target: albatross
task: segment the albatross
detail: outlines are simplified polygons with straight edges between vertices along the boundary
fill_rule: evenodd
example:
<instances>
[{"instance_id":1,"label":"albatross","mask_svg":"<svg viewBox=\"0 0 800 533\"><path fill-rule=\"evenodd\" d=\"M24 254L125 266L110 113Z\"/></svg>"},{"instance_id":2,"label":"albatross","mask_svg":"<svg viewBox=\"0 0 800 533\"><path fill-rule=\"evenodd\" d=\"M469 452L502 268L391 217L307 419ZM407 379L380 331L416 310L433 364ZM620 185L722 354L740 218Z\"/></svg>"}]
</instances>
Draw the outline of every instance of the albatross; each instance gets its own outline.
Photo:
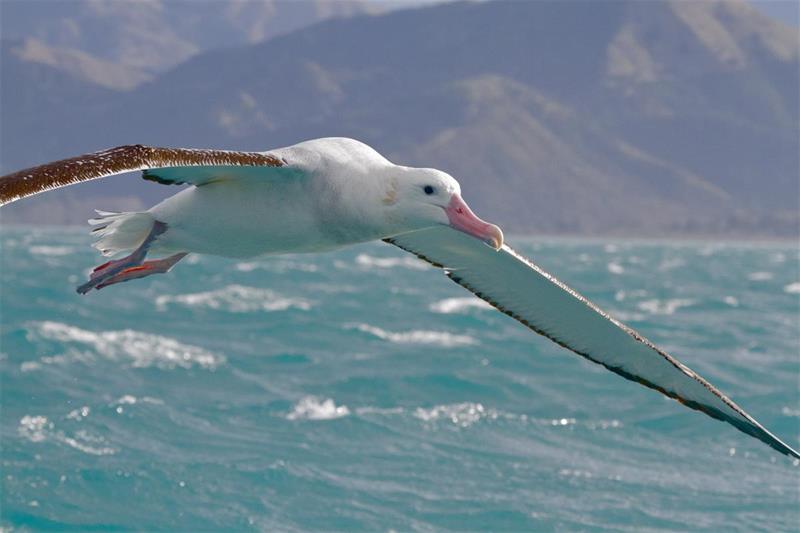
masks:
<instances>
[{"instance_id":1,"label":"albatross","mask_svg":"<svg viewBox=\"0 0 800 533\"><path fill-rule=\"evenodd\" d=\"M125 213L98 212L98 217L89 221L98 239L95 244L104 256L120 256L97 266L77 291L82 294L123 282L169 271L189 253L241 258L270 254L321 252L378 239L411 253L442 270L448 278L537 333L623 377L660 392L690 408L726 422L788 456L799 459L798 452L780 440L714 386L672 356L506 245L501 228L476 216L462 198L459 182L441 170L395 165L366 144L347 138L322 138L263 152L180 149L134 145L122 146L25 169L0 178L0 206L47 190L132 171L141 171L144 179L167 185L191 185L145 211Z\"/></svg>"}]
</instances>

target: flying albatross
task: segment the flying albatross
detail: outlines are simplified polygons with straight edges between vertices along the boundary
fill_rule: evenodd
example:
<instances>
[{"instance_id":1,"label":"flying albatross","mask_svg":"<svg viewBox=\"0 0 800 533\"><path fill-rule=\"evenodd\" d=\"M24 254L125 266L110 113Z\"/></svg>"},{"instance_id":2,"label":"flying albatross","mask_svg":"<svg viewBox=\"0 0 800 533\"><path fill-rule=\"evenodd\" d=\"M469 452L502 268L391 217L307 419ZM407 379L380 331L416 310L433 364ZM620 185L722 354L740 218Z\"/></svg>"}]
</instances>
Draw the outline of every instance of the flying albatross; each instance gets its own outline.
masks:
<instances>
[{"instance_id":1,"label":"flying albatross","mask_svg":"<svg viewBox=\"0 0 800 533\"><path fill-rule=\"evenodd\" d=\"M191 185L142 213L101 213L91 221L99 238L95 245L106 256L130 253L96 267L87 282L76 289L82 294L124 281L167 272L189 252L239 258L268 254L318 252L378 239L396 246L443 270L447 277L537 333L627 379L638 382L707 415L726 422L788 456L800 459L800 454L780 440L705 379L505 244L501 229L477 217L462 199L459 182L437 169L397 166L363 143L347 138L324 138L265 152L177 149L129 145L67 159L12 173L0 178L0 206L51 189L131 171L142 171L143 178L160 183ZM148 253L161 258L145 260Z\"/></svg>"}]
</instances>

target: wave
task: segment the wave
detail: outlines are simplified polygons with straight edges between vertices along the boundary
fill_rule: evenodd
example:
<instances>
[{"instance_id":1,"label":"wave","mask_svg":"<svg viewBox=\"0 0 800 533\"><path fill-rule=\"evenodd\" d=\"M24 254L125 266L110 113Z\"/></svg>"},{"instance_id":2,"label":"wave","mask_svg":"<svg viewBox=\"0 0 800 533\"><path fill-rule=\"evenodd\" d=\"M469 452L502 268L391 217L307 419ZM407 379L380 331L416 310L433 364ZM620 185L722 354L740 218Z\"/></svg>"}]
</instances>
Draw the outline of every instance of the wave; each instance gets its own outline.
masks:
<instances>
[{"instance_id":1,"label":"wave","mask_svg":"<svg viewBox=\"0 0 800 533\"><path fill-rule=\"evenodd\" d=\"M623 266L616 262L611 261L607 265L607 269L610 273L615 274L621 274L625 272L625 270Z\"/></svg>"},{"instance_id":2,"label":"wave","mask_svg":"<svg viewBox=\"0 0 800 533\"><path fill-rule=\"evenodd\" d=\"M220 289L204 292L174 295L162 295L156 298L155 305L161 311L166 310L169 305L176 304L194 308L203 308L217 310L222 310L235 313L244 313L258 311L272 312L285 310L294 308L306 311L312 308L312 303L304 299L284 297L268 289L257 288L239 285L229 285Z\"/></svg>"},{"instance_id":3,"label":"wave","mask_svg":"<svg viewBox=\"0 0 800 533\"><path fill-rule=\"evenodd\" d=\"M787 284L783 289L785 293L794 294L800 294L800 282L792 282L794 283Z\"/></svg>"},{"instance_id":4,"label":"wave","mask_svg":"<svg viewBox=\"0 0 800 533\"><path fill-rule=\"evenodd\" d=\"M303 419L310 420L329 420L341 418L349 415L350 411L347 406L343 405L337 406L333 400L329 398L322 400L314 396L308 396L303 398L295 404L291 412L286 415L286 419L291 420L299 420Z\"/></svg>"},{"instance_id":5,"label":"wave","mask_svg":"<svg viewBox=\"0 0 800 533\"><path fill-rule=\"evenodd\" d=\"M391 332L366 324L356 324L353 328L372 335L376 337L393 343L404 344L425 344L436 345L444 347L453 347L478 344L478 341L471 336L454 334L448 332L424 330L413 330L405 332Z\"/></svg>"},{"instance_id":6,"label":"wave","mask_svg":"<svg viewBox=\"0 0 800 533\"><path fill-rule=\"evenodd\" d=\"M637 304L638 308L651 314L660 315L672 315L677 310L683 307L687 307L693 305L696 301L689 299L670 299L663 301L656 299L643 301Z\"/></svg>"},{"instance_id":7,"label":"wave","mask_svg":"<svg viewBox=\"0 0 800 533\"><path fill-rule=\"evenodd\" d=\"M466 402L461 403L435 406L429 409L417 408L413 415L424 422L448 421L461 427L469 427L484 418L494 420L498 418L501 414L496 410L491 408L487 409L481 403Z\"/></svg>"},{"instance_id":8,"label":"wave","mask_svg":"<svg viewBox=\"0 0 800 533\"><path fill-rule=\"evenodd\" d=\"M64 256L69 255L75 252L75 248L67 246L58 246L39 245L35 246L30 246L29 251L33 254L37 255L52 256Z\"/></svg>"},{"instance_id":9,"label":"wave","mask_svg":"<svg viewBox=\"0 0 800 533\"><path fill-rule=\"evenodd\" d=\"M420 260L414 257L376 257L365 254L360 254L355 258L355 263L361 267L386 269L399 267L420 270L424 270L430 268L427 264Z\"/></svg>"},{"instance_id":10,"label":"wave","mask_svg":"<svg viewBox=\"0 0 800 533\"><path fill-rule=\"evenodd\" d=\"M271 260L263 261L251 261L236 263L235 269L241 272L251 272L255 270L265 270L277 273L284 273L292 271L311 272L317 272L320 268L312 263L307 263L275 258Z\"/></svg>"},{"instance_id":11,"label":"wave","mask_svg":"<svg viewBox=\"0 0 800 533\"><path fill-rule=\"evenodd\" d=\"M25 415L19 420L18 434L23 438L35 443L39 443L49 439L65 444L84 453L92 455L113 455L118 451L108 446L103 438L92 435L84 430L78 430L72 437L61 431L57 431L54 424L44 416L38 415Z\"/></svg>"},{"instance_id":12,"label":"wave","mask_svg":"<svg viewBox=\"0 0 800 533\"><path fill-rule=\"evenodd\" d=\"M475 297L460 297L458 298L448 298L434 303L429 306L430 310L437 313L447 314L462 313L472 308L483 309L494 309L488 302Z\"/></svg>"},{"instance_id":13,"label":"wave","mask_svg":"<svg viewBox=\"0 0 800 533\"><path fill-rule=\"evenodd\" d=\"M747 275L747 278L752 281L767 281L773 278L773 274L771 272L761 271L752 272Z\"/></svg>"},{"instance_id":14,"label":"wave","mask_svg":"<svg viewBox=\"0 0 800 533\"><path fill-rule=\"evenodd\" d=\"M130 359L134 367L147 367L155 365L160 368L172 368L176 367L187 368L197 365L203 368L212 369L225 362L224 356L214 354L196 346L185 344L168 337L131 330L93 332L58 322L45 321L37 324L33 332L44 339L67 343L75 343L89 346L100 355L112 359ZM64 361L53 358L43 358L39 361L46 363Z\"/></svg>"}]
</instances>

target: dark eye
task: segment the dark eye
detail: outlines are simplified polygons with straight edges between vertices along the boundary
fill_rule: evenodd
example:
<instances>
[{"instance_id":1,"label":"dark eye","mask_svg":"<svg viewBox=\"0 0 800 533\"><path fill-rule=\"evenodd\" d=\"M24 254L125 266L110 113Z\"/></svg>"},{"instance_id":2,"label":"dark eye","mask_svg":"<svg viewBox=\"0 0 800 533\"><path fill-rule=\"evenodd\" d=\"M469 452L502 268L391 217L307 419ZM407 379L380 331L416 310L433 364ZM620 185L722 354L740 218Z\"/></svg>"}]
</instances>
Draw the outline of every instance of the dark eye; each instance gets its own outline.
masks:
<instances>
[{"instance_id":1,"label":"dark eye","mask_svg":"<svg viewBox=\"0 0 800 533\"><path fill-rule=\"evenodd\" d=\"M431 195L435 193L435 189L434 187L430 185L426 185L423 189L426 195Z\"/></svg>"}]
</instances>

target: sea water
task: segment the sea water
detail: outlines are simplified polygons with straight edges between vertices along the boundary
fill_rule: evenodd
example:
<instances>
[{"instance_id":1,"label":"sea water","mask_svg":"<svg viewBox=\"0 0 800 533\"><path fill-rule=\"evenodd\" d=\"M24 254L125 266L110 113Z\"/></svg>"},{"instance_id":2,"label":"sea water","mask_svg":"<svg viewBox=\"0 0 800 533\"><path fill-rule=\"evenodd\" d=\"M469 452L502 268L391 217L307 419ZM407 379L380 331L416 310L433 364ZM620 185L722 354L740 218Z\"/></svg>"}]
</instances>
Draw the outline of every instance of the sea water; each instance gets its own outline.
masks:
<instances>
[{"instance_id":1,"label":"sea water","mask_svg":"<svg viewBox=\"0 0 800 533\"><path fill-rule=\"evenodd\" d=\"M797 530L800 519L800 466L754 439L578 357L483 304L431 267L391 246L377 243L329 254L234 260L189 256L170 273L115 286L81 297L73 290L100 261L85 230L4 228L0 234L2 255L0 375L2 390L2 494L0 522L3 532L63 528L86 530L470 530L629 529ZM800 358L798 249L792 244L602 242L511 237L508 241L529 257L699 372L796 449L800 444Z\"/></svg>"}]
</instances>

